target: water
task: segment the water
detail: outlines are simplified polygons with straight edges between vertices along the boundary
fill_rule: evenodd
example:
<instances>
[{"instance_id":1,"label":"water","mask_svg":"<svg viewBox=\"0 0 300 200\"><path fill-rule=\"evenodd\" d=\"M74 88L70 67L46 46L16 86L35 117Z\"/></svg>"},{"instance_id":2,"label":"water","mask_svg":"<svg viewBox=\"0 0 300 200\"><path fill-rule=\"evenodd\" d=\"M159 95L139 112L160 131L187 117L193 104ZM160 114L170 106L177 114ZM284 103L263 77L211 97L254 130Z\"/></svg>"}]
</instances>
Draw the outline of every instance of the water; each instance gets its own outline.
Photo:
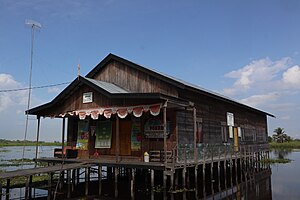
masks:
<instances>
[{"instance_id":1,"label":"water","mask_svg":"<svg viewBox=\"0 0 300 200\"><path fill-rule=\"evenodd\" d=\"M272 178L271 176L272 184L272 196L274 200L289 199L300 199L300 175L299 171L300 165L300 151L298 150L293 150L291 151L283 151L279 152L280 155L277 153L272 152L271 156L274 157L282 157L293 160L292 161L292 162L285 164L276 164L271 166L272 172Z\"/></svg>"},{"instance_id":2,"label":"water","mask_svg":"<svg viewBox=\"0 0 300 200\"><path fill-rule=\"evenodd\" d=\"M243 199L272 199L276 200L283 199L300 199L300 188L299 184L300 180L300 175L299 171L300 165L300 150L288 151L272 152L270 156L273 158L287 158L292 160L292 162L285 164L277 164L271 165L272 174L269 178L267 174L266 177L252 182L243 183L228 189L229 190L216 194L213 196L209 195L205 197L208 199L222 199L226 197L229 199L239 199L239 195ZM23 147L0 147L0 170L10 171L22 168L19 166L2 166L1 164L12 164L16 163L10 160L21 159ZM194 199L195 194L194 190L189 192L181 193L172 195L168 194L168 199ZM39 147L39 157L52 157L54 147ZM32 159L35 157L35 147L26 147L25 158ZM20 195L20 189L13 189L11 197L16 199ZM36 190L37 194L42 195L47 195L47 191L40 190ZM32 162L22 167L25 168L30 168L34 167L34 163ZM162 195L156 193L154 199L162 199ZM136 195L137 200L141 194L137 190ZM265 195L266 193L270 193L270 195ZM109 192L103 191L104 194ZM24 195L23 190L21 194ZM119 194L122 194L121 190ZM200 194L202 191L198 191Z\"/></svg>"}]
</instances>

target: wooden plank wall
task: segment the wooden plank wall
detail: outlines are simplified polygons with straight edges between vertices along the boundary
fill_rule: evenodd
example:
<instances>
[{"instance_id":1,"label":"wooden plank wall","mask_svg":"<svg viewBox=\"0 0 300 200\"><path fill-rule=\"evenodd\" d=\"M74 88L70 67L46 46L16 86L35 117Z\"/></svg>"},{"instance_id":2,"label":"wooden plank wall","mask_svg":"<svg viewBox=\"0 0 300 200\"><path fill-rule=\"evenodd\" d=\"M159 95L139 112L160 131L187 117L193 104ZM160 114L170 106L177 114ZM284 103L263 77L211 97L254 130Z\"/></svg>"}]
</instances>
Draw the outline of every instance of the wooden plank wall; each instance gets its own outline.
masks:
<instances>
[{"instance_id":1,"label":"wooden plank wall","mask_svg":"<svg viewBox=\"0 0 300 200\"><path fill-rule=\"evenodd\" d=\"M178 96L177 89L173 86L150 75L143 72L139 70L134 69L124 64L117 61L111 61L99 74L95 76L95 79L107 82L110 82L120 86L127 90L132 92L151 93L160 93L176 97Z\"/></svg>"}]
</instances>

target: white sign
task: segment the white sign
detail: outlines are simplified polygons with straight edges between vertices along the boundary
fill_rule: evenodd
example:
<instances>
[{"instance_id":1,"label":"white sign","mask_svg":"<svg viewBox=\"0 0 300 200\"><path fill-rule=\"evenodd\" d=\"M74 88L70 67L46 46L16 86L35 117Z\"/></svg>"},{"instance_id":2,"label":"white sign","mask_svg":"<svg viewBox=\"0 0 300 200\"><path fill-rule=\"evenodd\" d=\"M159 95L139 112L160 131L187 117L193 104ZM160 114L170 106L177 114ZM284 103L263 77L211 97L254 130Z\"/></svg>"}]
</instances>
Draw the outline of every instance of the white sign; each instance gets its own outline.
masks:
<instances>
[{"instance_id":1,"label":"white sign","mask_svg":"<svg viewBox=\"0 0 300 200\"><path fill-rule=\"evenodd\" d=\"M234 117L233 113L231 113L227 112L227 125L230 126L234 126Z\"/></svg>"},{"instance_id":2,"label":"white sign","mask_svg":"<svg viewBox=\"0 0 300 200\"><path fill-rule=\"evenodd\" d=\"M89 103L93 102L93 93L91 92L86 92L88 93L83 93L83 103Z\"/></svg>"}]
</instances>

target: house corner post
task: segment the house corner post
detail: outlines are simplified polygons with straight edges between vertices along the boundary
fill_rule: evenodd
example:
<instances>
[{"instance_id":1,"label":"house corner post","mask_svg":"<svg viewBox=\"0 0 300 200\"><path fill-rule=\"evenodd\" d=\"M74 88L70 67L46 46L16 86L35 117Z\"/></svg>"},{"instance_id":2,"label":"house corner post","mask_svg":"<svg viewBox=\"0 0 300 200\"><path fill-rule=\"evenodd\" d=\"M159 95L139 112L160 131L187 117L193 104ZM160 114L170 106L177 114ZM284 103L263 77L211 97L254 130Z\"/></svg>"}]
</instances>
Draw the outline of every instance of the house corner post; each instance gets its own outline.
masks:
<instances>
[{"instance_id":1,"label":"house corner post","mask_svg":"<svg viewBox=\"0 0 300 200\"><path fill-rule=\"evenodd\" d=\"M164 138L164 163L166 167L167 164L167 100L163 106L163 117L164 131L163 129L164 133L163 131L164 136L163 134Z\"/></svg>"},{"instance_id":2,"label":"house corner post","mask_svg":"<svg viewBox=\"0 0 300 200\"><path fill-rule=\"evenodd\" d=\"M38 123L37 126L37 132L36 141L36 145L35 160L35 168L37 165L38 151L39 140L40 128L40 116L37 116Z\"/></svg>"}]
</instances>

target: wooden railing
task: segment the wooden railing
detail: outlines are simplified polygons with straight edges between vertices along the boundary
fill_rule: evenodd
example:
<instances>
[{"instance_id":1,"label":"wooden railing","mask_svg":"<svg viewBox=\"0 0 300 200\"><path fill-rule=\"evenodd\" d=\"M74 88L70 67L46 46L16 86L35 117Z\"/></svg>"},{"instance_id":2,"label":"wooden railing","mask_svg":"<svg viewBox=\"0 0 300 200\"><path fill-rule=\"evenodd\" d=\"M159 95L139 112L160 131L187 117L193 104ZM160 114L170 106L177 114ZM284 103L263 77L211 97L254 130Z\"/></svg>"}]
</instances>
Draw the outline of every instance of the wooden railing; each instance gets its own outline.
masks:
<instances>
[{"instance_id":1,"label":"wooden railing","mask_svg":"<svg viewBox=\"0 0 300 200\"><path fill-rule=\"evenodd\" d=\"M240 145L236 149L233 144L228 143L214 144L205 144L201 143L203 144L198 144L196 148L191 145L187 145L176 147L171 151L167 151L167 163L194 163L203 161L208 160L216 160L220 159L229 158L233 156L235 157L239 155L247 155L262 151L267 151L270 145L266 144L258 144L244 145ZM154 151L150 151L150 162L165 162L164 154L165 155L163 150L158 150Z\"/></svg>"}]
</instances>

